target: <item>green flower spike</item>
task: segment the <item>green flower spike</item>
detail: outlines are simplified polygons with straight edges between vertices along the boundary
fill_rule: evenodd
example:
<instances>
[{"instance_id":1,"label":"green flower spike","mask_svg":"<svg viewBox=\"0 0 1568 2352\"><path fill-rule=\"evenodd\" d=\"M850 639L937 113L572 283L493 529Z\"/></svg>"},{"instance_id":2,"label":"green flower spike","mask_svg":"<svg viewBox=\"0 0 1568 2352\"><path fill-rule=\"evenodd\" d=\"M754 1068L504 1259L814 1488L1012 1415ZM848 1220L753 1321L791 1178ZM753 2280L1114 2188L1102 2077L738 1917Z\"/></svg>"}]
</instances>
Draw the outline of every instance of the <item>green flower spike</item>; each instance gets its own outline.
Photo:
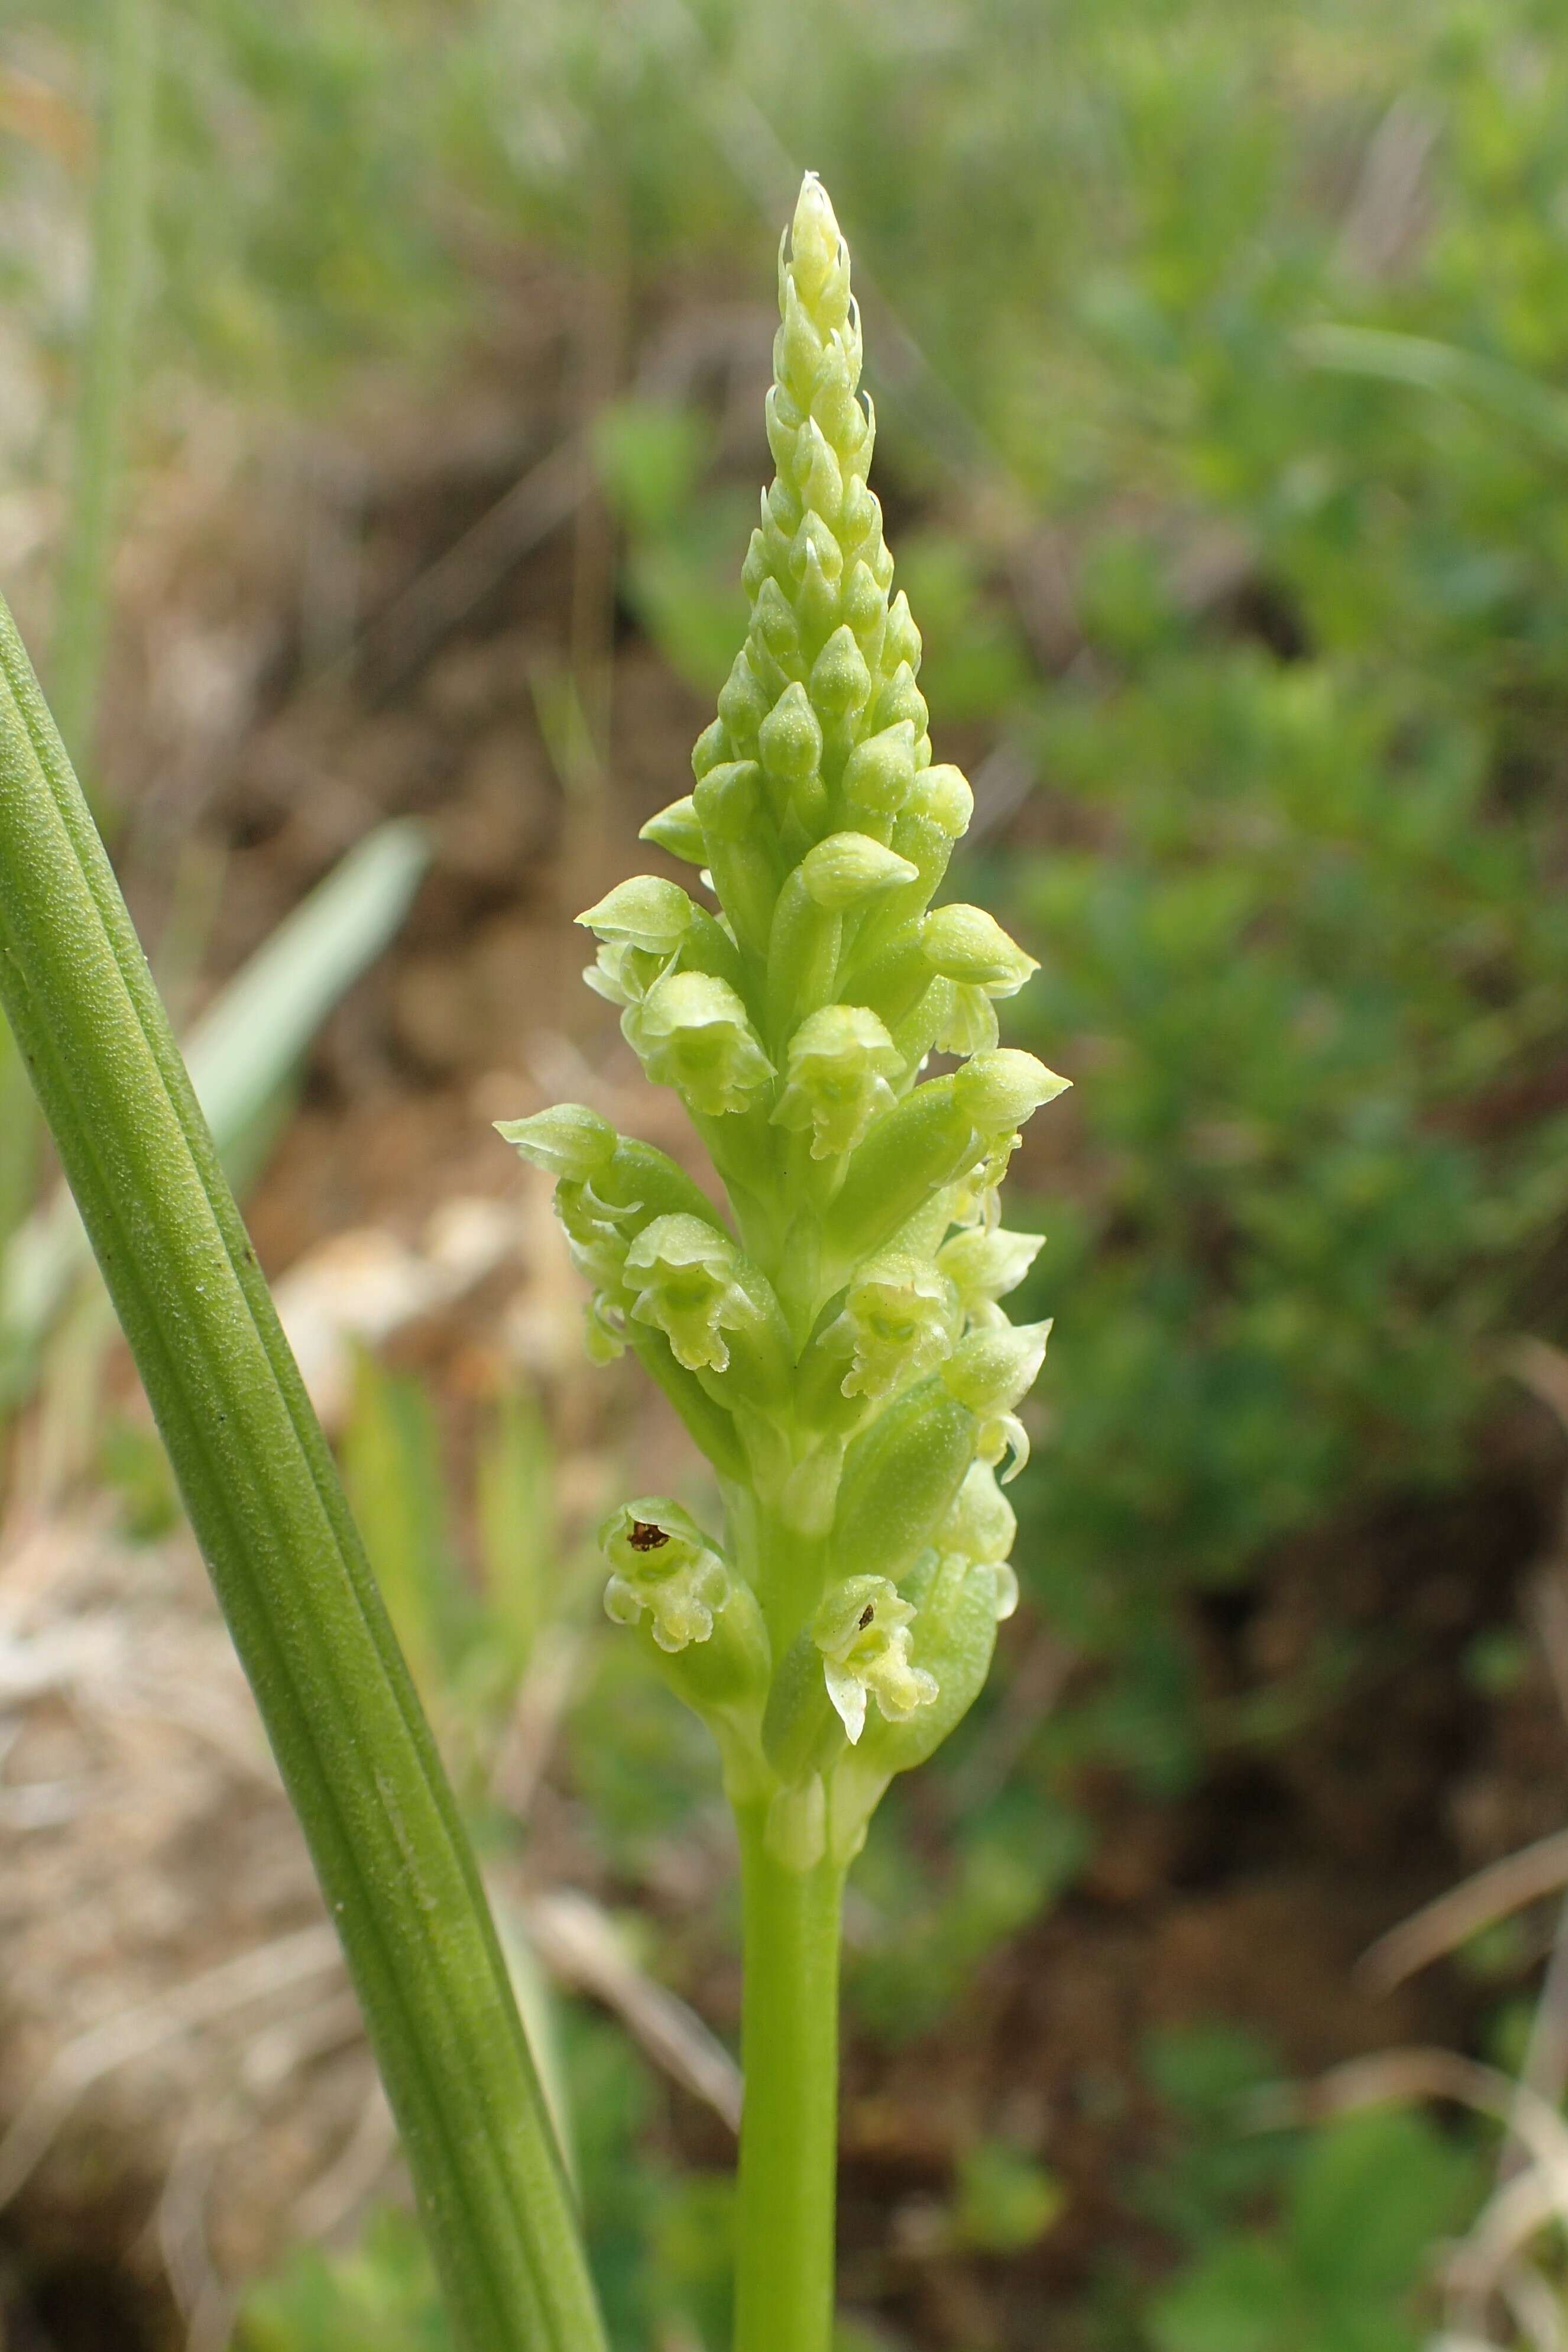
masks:
<instances>
[{"instance_id":1,"label":"green flower spike","mask_svg":"<svg viewBox=\"0 0 1568 2352\"><path fill-rule=\"evenodd\" d=\"M724 1515L720 1540L664 1500L630 1503L605 1526L610 1608L718 1741L741 1839L746 1970L735 2352L827 2352L831 2340L837 1920L844 1874L889 1780L927 1759L977 1696L1017 1588L1008 1561L1015 1525L994 1472L1028 1453L1017 1410L1044 1358L1046 1324L1014 1329L1000 1303L1023 1280L1039 1244L1002 1229L996 1194L1024 1123L1067 1085L1031 1055L999 1045L996 1007L1026 982L1035 961L980 907L932 904L973 810L963 775L932 755L918 629L894 578L870 475L876 417L860 386L861 330L844 241L821 184L808 174L783 246L767 436L775 467L742 562L749 627L691 760L693 787L645 825L643 836L710 881L717 914L669 880L633 876L580 919L601 943L589 983L613 1002L650 1079L678 1091L724 1187L721 1210L672 1161L575 1107L515 1123L508 1138L557 1180L557 1211L593 1291L590 1344L604 1355L628 1342L710 1462ZM927 1076L933 1049L959 1066Z\"/></svg>"}]
</instances>

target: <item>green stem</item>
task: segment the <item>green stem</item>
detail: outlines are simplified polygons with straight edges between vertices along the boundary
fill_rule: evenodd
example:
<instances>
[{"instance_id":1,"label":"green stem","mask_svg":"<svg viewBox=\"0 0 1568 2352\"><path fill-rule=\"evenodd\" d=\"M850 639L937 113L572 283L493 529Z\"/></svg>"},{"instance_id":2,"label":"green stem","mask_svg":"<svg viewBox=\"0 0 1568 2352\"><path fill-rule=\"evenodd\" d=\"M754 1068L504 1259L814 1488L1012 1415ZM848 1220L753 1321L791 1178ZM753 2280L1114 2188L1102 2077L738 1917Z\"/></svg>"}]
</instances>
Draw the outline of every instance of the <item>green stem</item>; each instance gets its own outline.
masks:
<instances>
[{"instance_id":1,"label":"green stem","mask_svg":"<svg viewBox=\"0 0 1568 2352\"><path fill-rule=\"evenodd\" d=\"M739 2171L735 2352L828 2352L833 2334L835 2212L837 2129L837 2006L842 1870L829 1860L806 1872L795 1872L773 1858L764 1843L765 1806L739 1811L742 1874L744 1964L742 2051L745 2090Z\"/></svg>"},{"instance_id":2,"label":"green stem","mask_svg":"<svg viewBox=\"0 0 1568 2352\"><path fill-rule=\"evenodd\" d=\"M0 992L146 1389L343 1945L399 2127L458 2342L467 2352L602 2352L604 2342L569 2190L468 1844L335 1475L97 834L5 604L0 600Z\"/></svg>"},{"instance_id":3,"label":"green stem","mask_svg":"<svg viewBox=\"0 0 1568 2352\"><path fill-rule=\"evenodd\" d=\"M131 393L134 336L141 293L153 173L156 49L154 0L109 0L101 152L94 194L90 305L80 370L70 509L63 557L50 676L57 721L76 759L89 770L106 630L108 577Z\"/></svg>"}]
</instances>

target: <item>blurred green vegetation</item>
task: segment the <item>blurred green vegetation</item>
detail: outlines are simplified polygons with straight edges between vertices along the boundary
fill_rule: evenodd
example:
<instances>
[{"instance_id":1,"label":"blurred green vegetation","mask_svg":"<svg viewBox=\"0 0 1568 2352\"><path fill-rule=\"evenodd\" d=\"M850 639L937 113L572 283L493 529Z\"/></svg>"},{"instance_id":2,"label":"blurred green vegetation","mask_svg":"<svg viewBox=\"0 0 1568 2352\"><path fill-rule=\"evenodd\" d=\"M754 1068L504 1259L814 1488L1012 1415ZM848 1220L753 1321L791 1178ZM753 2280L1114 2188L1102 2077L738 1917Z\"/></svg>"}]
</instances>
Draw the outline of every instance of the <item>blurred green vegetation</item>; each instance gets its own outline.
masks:
<instances>
[{"instance_id":1,"label":"blurred green vegetation","mask_svg":"<svg viewBox=\"0 0 1568 2352\"><path fill-rule=\"evenodd\" d=\"M936 1816L890 1802L867 1854L848 1992L862 2030L889 2044L926 2031L1084 1864L1081 1768L1107 1757L1168 1793L1203 1774L1209 1725L1183 1615L1188 1595L1247 1582L1285 1538L1466 1477L1515 1331L1563 1339L1568 1318L1568 893L1563 890L1568 699L1568 441L1553 395L1568 379L1568 54L1557 0L165 0L148 382L185 371L247 402L323 409L355 368L449 369L511 255L536 248L672 301L763 286L796 166L820 169L856 246L900 572L923 628L934 722L977 753L1002 743L1033 786L1010 834L980 840L954 885L1004 909L1044 964L1012 1033L1076 1079L1071 1146L1026 1164L1030 1218L1050 1233L1024 1310L1056 1314L1019 1561L1036 1611L1100 1671L1029 1736L982 1711L933 1771ZM1187 2117L1181 2195L1150 2206L1183 2270L1114 2339L1155 2352L1332 2352L1411 2341L1421 2251L1464 2204L1468 2158L1408 2117L1352 2118L1291 2147L1238 2142L1203 2063L1177 2049L1159 2085ZM531 1470L525 1423L493 1433L487 1599L457 1603L429 1400L367 1367L348 1465L375 1535L405 1477L421 1489L378 1547L401 1626L458 1745L495 1719L550 1604L500 1547ZM628 397L595 420L595 455L622 530L622 602L689 684L710 689L732 647L745 521L763 459L722 451L706 412ZM676 2321L717 2342L716 2192L647 2155L647 2072L607 2031L574 2013L565 2040L588 2210L621 2341ZM713 1802L711 1771L672 1705L605 1646L566 1730L572 1773L617 1868ZM406 2232L395 2222L342 2272L308 2257L253 2304L247 2340L263 2347L431 2343L427 2287ZM1010 2150L979 2147L953 2188L954 2229L984 2246L983 2205L1018 2245L1049 2224L1055 2184ZM90 102L96 5L64 0L0 58ZM17 318L68 374L72 282L21 239L4 266ZM69 150L0 134L0 198L85 180ZM1348 1633L1311 1688L1254 1720L1267 1740L1355 1671ZM159 1491L132 1451L119 1469L131 1508L156 1513ZM0 1167L0 1234L26 1207L26 1172ZM1210 2049L1226 2096L1261 2058ZM1507 1672L1507 1643L1476 1652L1478 1688Z\"/></svg>"}]
</instances>

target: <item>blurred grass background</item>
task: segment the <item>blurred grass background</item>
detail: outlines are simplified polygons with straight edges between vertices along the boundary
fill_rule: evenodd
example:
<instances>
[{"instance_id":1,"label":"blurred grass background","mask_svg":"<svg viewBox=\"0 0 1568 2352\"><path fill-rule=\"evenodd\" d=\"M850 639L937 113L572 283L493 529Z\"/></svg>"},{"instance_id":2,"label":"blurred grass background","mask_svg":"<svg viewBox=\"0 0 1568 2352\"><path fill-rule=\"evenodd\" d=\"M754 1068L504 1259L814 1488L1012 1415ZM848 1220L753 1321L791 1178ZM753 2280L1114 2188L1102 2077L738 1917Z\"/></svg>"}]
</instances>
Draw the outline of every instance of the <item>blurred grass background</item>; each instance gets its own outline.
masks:
<instances>
[{"instance_id":1,"label":"blurred grass background","mask_svg":"<svg viewBox=\"0 0 1568 2352\"><path fill-rule=\"evenodd\" d=\"M1010 1033L1075 1079L1069 1109L1019 1160L1014 1215L1048 1232L1026 1307L1058 1317L1021 1500L1026 1605L985 1707L878 1825L851 1918L845 2193L847 2345L1136 2352L1379 2352L1429 2338L1433 2246L1477 2210L1493 2151L1410 2112L1238 2138L1234 2101L1253 2084L1415 2036L1493 2058L1559 2097L1537 2006L1553 1920L1539 1903L1383 2005L1352 1972L1358 1949L1445 1885L1561 1826L1564 1741L1552 1616L1568 1334L1568 34L1552 0L799 0L506 5L161 0L150 213L102 719L84 752L163 978L194 1012L337 856L386 815L426 825L433 869L394 953L330 1020L302 1076L249 1131L258 1238L272 1272L377 1219L419 1220L453 1190L507 1198L484 1129L525 1092L605 1088L630 1126L658 1120L574 986L565 917L631 866L634 824L675 793L740 627L739 557L760 480L773 245L803 163L823 173L855 249L892 546L920 625L939 751L967 762L979 809L957 890L996 907L1043 963ZM595 1888L646 1970L732 2025L728 1868L700 1743L597 1634L579 1539L588 1497L664 1437L625 1389L592 1402L536 1295L524 1316L445 1293L434 1338L361 1359L342 1411L346 1463L407 1642L498 1865ZM47 646L73 463L110 45L102 7L60 0L0 20L0 561L35 642ZM584 2189L618 2343L693 2352L722 2341L725 2136L589 2002L560 2021ZM147 1435L123 1399L107 1437L84 1400L117 1389L60 1323L13 1430L12 1488L35 1511L102 1496L149 1542L167 1520ZM247 2302L243 2341L272 2352L439 2342L418 2252L394 2215L342 2261L300 2257ZM17 2343L70 2344L72 2263L16 2205ZM514 1693L541 1690L541 1647L573 1659L527 1804L504 1801ZM23 1228L37 1177L10 1065L0 1233ZM163 2285L115 2341L175 2341Z\"/></svg>"}]
</instances>

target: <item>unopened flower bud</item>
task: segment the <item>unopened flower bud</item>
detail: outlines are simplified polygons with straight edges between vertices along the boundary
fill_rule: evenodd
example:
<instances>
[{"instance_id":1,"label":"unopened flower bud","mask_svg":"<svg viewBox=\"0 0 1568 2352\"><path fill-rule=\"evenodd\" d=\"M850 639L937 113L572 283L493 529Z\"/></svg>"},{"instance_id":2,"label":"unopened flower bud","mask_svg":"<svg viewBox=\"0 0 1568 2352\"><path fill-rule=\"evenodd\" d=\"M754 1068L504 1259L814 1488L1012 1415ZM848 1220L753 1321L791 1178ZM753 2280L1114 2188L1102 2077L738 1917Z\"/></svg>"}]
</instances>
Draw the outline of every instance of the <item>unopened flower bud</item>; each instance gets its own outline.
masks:
<instances>
[{"instance_id":1,"label":"unopened flower bud","mask_svg":"<svg viewBox=\"0 0 1568 2352\"><path fill-rule=\"evenodd\" d=\"M864 646L883 620L886 609L886 598L869 568L862 560L858 560L852 567L843 590L843 606L846 621Z\"/></svg>"},{"instance_id":2,"label":"unopened flower bud","mask_svg":"<svg viewBox=\"0 0 1568 2352\"><path fill-rule=\"evenodd\" d=\"M897 1722L937 1700L939 1685L931 1675L912 1664L910 1657L912 1608L886 1577L863 1574L850 1577L828 1593L818 1607L811 1627L812 1639L822 1658L826 1691L851 1745L858 1743L865 1728L868 1699L874 1696L884 1717Z\"/></svg>"},{"instance_id":3,"label":"unopened flower bud","mask_svg":"<svg viewBox=\"0 0 1568 2352\"><path fill-rule=\"evenodd\" d=\"M798 286L804 300L816 304L837 268L842 266L843 239L830 199L816 173L808 171L804 176L789 230L787 271Z\"/></svg>"},{"instance_id":4,"label":"unopened flower bud","mask_svg":"<svg viewBox=\"0 0 1568 2352\"><path fill-rule=\"evenodd\" d=\"M583 1104L562 1104L521 1119L495 1122L496 1131L533 1165L556 1178L584 1181L609 1165L618 1140L615 1129L596 1112Z\"/></svg>"},{"instance_id":5,"label":"unopened flower bud","mask_svg":"<svg viewBox=\"0 0 1568 2352\"><path fill-rule=\"evenodd\" d=\"M843 789L846 803L851 813L865 812L889 818L904 806L915 784L914 727L907 720L884 728L855 747L844 766Z\"/></svg>"},{"instance_id":6,"label":"unopened flower bud","mask_svg":"<svg viewBox=\"0 0 1568 2352\"><path fill-rule=\"evenodd\" d=\"M795 454L795 479L804 504L831 523L837 519L843 498L843 477L838 460L815 416L807 421L798 439Z\"/></svg>"},{"instance_id":7,"label":"unopened flower bud","mask_svg":"<svg viewBox=\"0 0 1568 2352\"><path fill-rule=\"evenodd\" d=\"M908 662L901 662L879 697L876 710L876 724L882 730L901 722L910 722L916 742L925 734L929 722L928 707L915 682L913 671Z\"/></svg>"},{"instance_id":8,"label":"unopened flower bud","mask_svg":"<svg viewBox=\"0 0 1568 2352\"><path fill-rule=\"evenodd\" d=\"M973 813L973 793L962 771L948 762L924 768L916 777L906 809L909 814L927 816L952 840L957 841L967 830Z\"/></svg>"},{"instance_id":9,"label":"unopened flower bud","mask_svg":"<svg viewBox=\"0 0 1568 2352\"><path fill-rule=\"evenodd\" d=\"M954 1075L955 1097L982 1136L1003 1136L1020 1126L1038 1108L1066 1091L1070 1083L1049 1070L1033 1055L1018 1049L1005 1048L980 1055Z\"/></svg>"},{"instance_id":10,"label":"unopened flower bud","mask_svg":"<svg viewBox=\"0 0 1568 2352\"><path fill-rule=\"evenodd\" d=\"M901 1059L883 1023L863 1007L830 1004L811 1014L795 1032L786 1053L787 1083L772 1117L774 1123L793 1131L812 1133L811 1157L821 1160L852 1150L882 1111L892 1108L895 1098L889 1080L901 1069Z\"/></svg>"},{"instance_id":11,"label":"unopened flower bud","mask_svg":"<svg viewBox=\"0 0 1568 2352\"><path fill-rule=\"evenodd\" d=\"M990 997L1007 997L1016 993L1038 966L1009 936L993 916L977 907L954 902L935 909L925 918L921 929L921 947L933 970L946 978L982 989Z\"/></svg>"},{"instance_id":12,"label":"unopened flower bud","mask_svg":"<svg viewBox=\"0 0 1568 2352\"><path fill-rule=\"evenodd\" d=\"M751 1097L773 1076L773 1067L751 1027L744 1003L731 986L706 973L674 972L654 982L641 1004L626 1015L628 1039L642 1058L650 1078L678 1089L693 1111L705 1116L718 1116L745 1110Z\"/></svg>"},{"instance_id":13,"label":"unopened flower bud","mask_svg":"<svg viewBox=\"0 0 1568 2352\"><path fill-rule=\"evenodd\" d=\"M917 870L910 862L864 834L842 831L829 835L807 852L800 869L806 890L817 907L837 912L875 895L917 878Z\"/></svg>"},{"instance_id":14,"label":"unopened flower bud","mask_svg":"<svg viewBox=\"0 0 1568 2352\"><path fill-rule=\"evenodd\" d=\"M693 796L688 795L665 807L641 827L638 838L648 842L684 862L700 866L708 863L708 849Z\"/></svg>"},{"instance_id":15,"label":"unopened flower bud","mask_svg":"<svg viewBox=\"0 0 1568 2352\"><path fill-rule=\"evenodd\" d=\"M905 593L900 590L889 606L884 658L895 668L900 663L907 664L912 672L918 671L921 656L921 636L912 619Z\"/></svg>"},{"instance_id":16,"label":"unopened flower bud","mask_svg":"<svg viewBox=\"0 0 1568 2352\"><path fill-rule=\"evenodd\" d=\"M714 767L735 756L721 716L712 720L698 738L691 753L691 763L694 778L699 781Z\"/></svg>"},{"instance_id":17,"label":"unopened flower bud","mask_svg":"<svg viewBox=\"0 0 1568 2352\"><path fill-rule=\"evenodd\" d=\"M871 691L871 675L851 628L844 623L827 638L810 672L810 691L813 706L837 718L860 710Z\"/></svg>"},{"instance_id":18,"label":"unopened flower bud","mask_svg":"<svg viewBox=\"0 0 1568 2352\"><path fill-rule=\"evenodd\" d=\"M762 761L768 774L786 785L803 782L815 772L820 761L823 745L822 729L805 686L797 680L790 685L761 722L758 738Z\"/></svg>"},{"instance_id":19,"label":"unopened flower bud","mask_svg":"<svg viewBox=\"0 0 1568 2352\"><path fill-rule=\"evenodd\" d=\"M890 1402L847 1448L831 1542L832 1557L844 1572L872 1572L898 1579L926 1545L947 1514L974 1453L978 1422L934 1375L921 1381Z\"/></svg>"},{"instance_id":20,"label":"unopened flower bud","mask_svg":"<svg viewBox=\"0 0 1568 2352\"><path fill-rule=\"evenodd\" d=\"M756 679L743 647L731 667L730 677L718 697L719 711L728 742L743 753L749 753L755 744L759 728L769 711L769 698Z\"/></svg>"}]
</instances>

